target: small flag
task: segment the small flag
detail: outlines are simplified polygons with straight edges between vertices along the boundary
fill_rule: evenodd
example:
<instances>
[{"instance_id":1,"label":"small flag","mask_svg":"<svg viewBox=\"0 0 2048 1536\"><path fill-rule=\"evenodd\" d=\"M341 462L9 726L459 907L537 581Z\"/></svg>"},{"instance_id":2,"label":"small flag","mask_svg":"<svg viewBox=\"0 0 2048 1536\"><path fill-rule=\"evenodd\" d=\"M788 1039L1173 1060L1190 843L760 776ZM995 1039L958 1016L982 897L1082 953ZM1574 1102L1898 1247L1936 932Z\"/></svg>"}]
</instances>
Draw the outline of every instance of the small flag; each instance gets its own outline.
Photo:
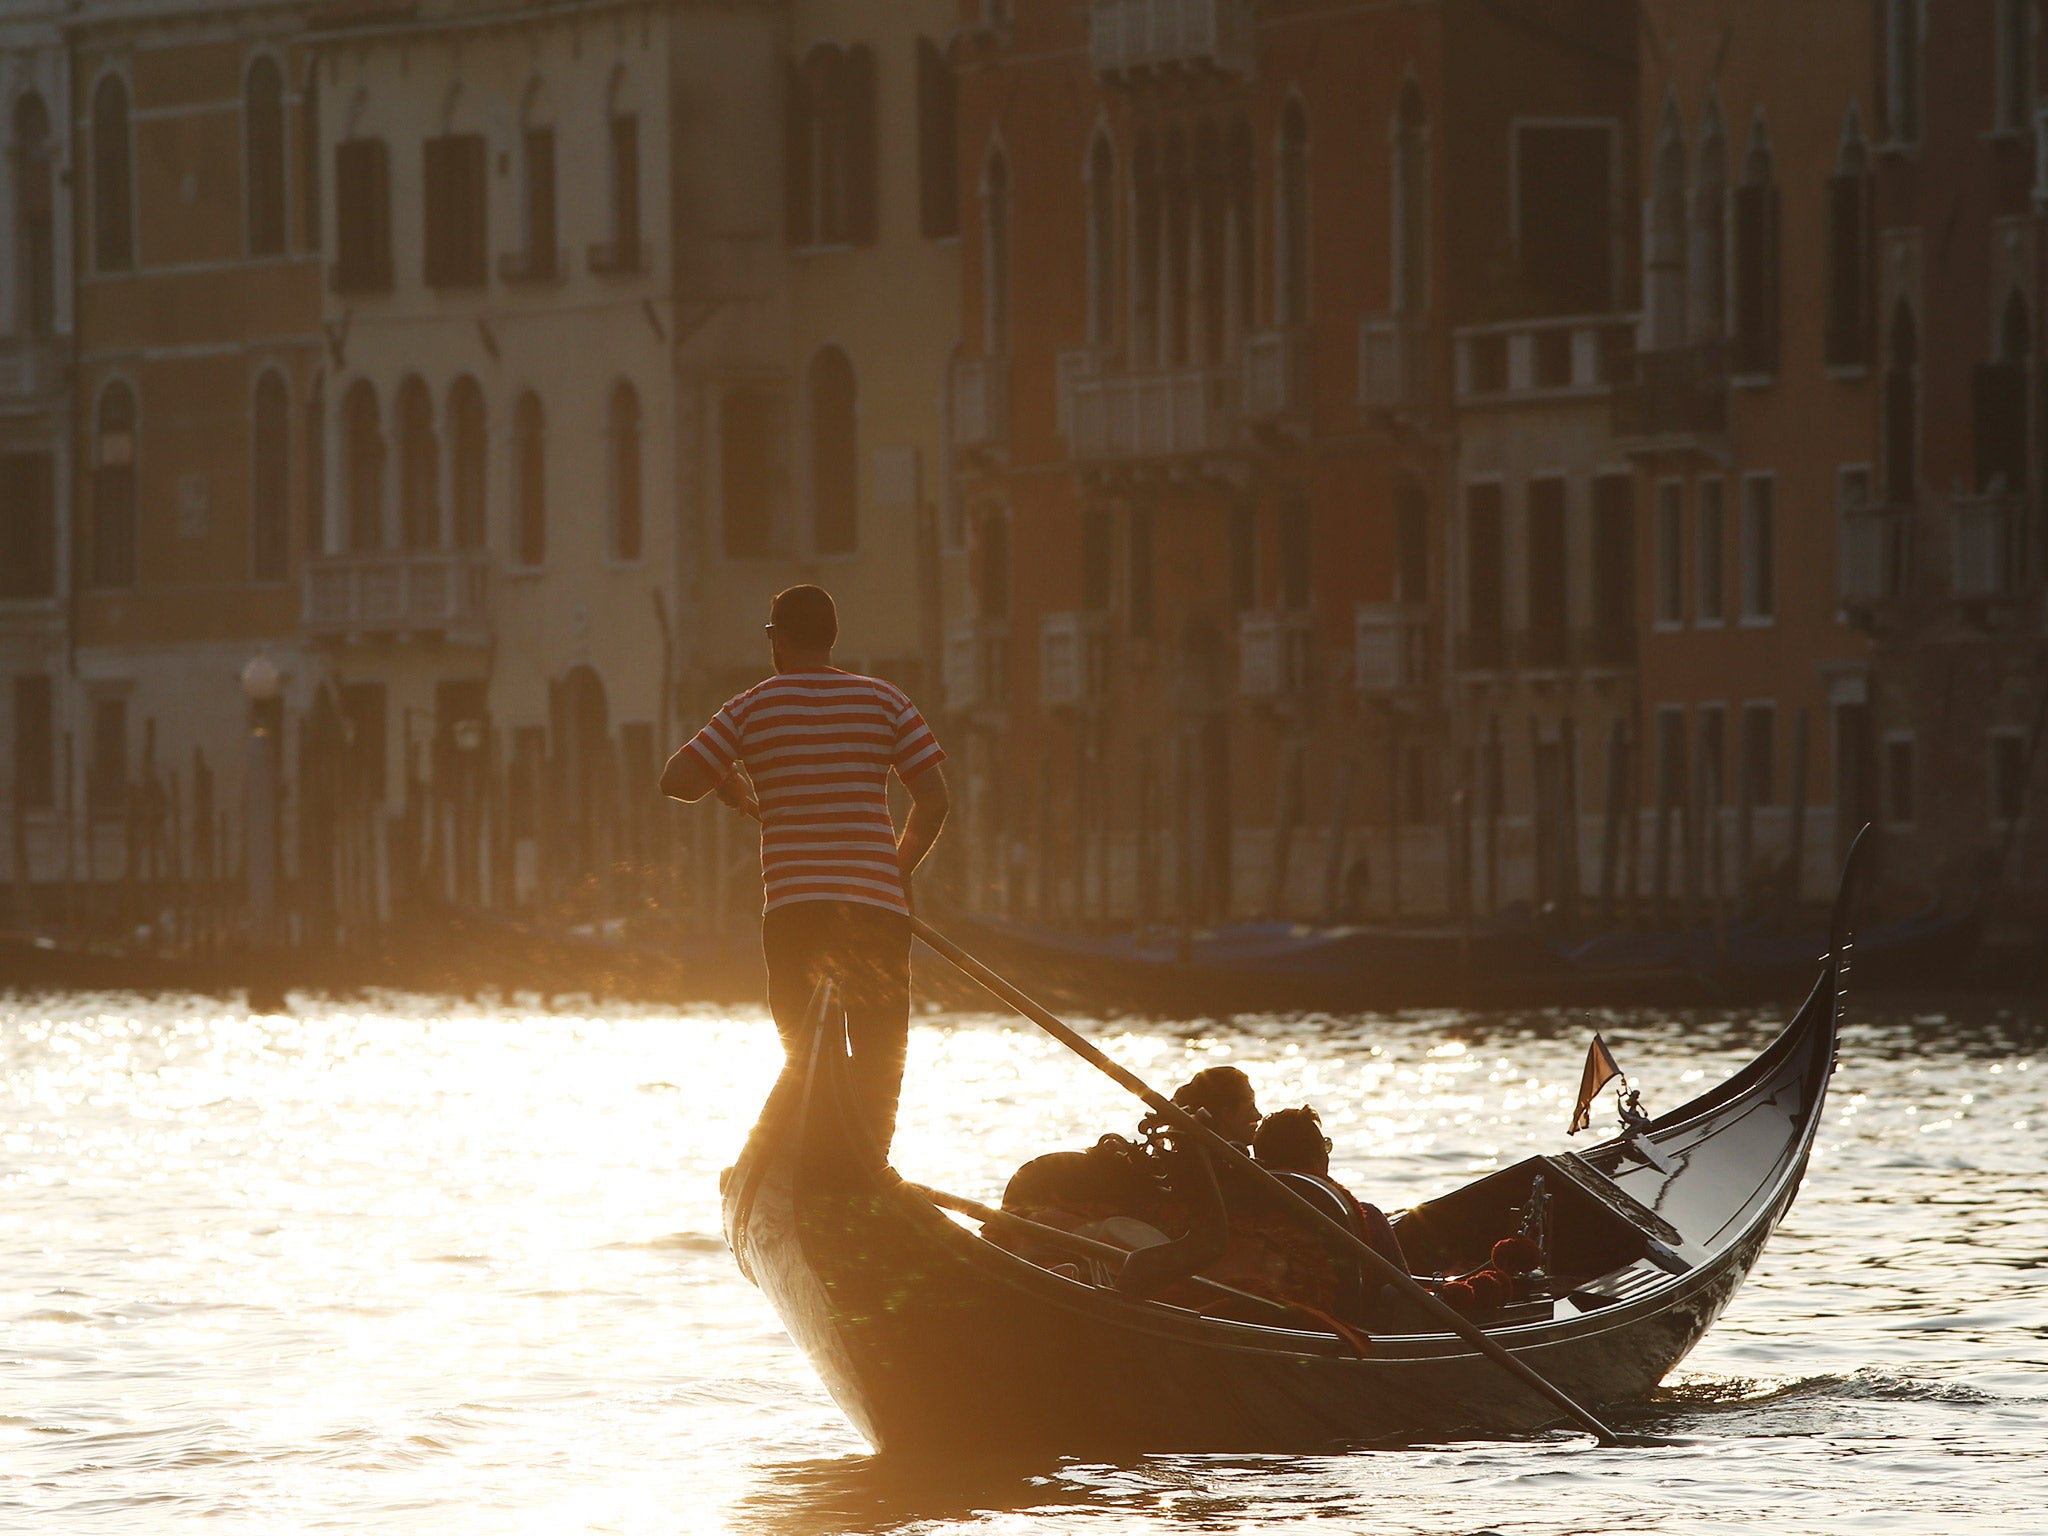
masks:
<instances>
[{"instance_id":1,"label":"small flag","mask_svg":"<svg viewBox=\"0 0 2048 1536\"><path fill-rule=\"evenodd\" d=\"M1567 1135L1574 1135L1590 1126L1590 1112L1593 1103L1606 1084L1622 1074L1614 1057L1601 1036L1596 1032L1589 1046L1580 1084L1575 1112Z\"/></svg>"}]
</instances>

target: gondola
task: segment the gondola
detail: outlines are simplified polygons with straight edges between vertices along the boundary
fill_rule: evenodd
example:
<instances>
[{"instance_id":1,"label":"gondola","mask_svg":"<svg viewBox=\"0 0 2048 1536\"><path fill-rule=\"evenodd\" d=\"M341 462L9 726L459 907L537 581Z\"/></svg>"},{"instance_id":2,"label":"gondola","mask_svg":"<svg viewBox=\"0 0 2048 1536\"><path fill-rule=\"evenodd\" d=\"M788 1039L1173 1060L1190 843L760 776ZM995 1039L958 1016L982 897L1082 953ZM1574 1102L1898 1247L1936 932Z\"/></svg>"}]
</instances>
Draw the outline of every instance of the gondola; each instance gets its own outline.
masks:
<instances>
[{"instance_id":1,"label":"gondola","mask_svg":"<svg viewBox=\"0 0 2048 1536\"><path fill-rule=\"evenodd\" d=\"M788 1063L754 1135L724 1183L727 1242L856 1428L878 1452L915 1455L1309 1451L1533 1430L1558 1420L1557 1410L1449 1331L1376 1331L1366 1344L1303 1322L1244 1323L1141 1299L1027 1261L958 1222L876 1156L849 1103L843 1028L823 1015ZM1477 1319L1491 1337L1583 1404L1618 1404L1642 1397L1683 1359L1727 1305L1795 1198L1817 1130L1836 1047L1846 963L1829 960L1796 1017L1752 1063L1716 1088L1597 1147L1531 1157L1402 1214L1396 1224L1413 1271L1455 1273L1477 1267L1534 1201L1544 1204L1546 1295Z\"/></svg>"}]
</instances>

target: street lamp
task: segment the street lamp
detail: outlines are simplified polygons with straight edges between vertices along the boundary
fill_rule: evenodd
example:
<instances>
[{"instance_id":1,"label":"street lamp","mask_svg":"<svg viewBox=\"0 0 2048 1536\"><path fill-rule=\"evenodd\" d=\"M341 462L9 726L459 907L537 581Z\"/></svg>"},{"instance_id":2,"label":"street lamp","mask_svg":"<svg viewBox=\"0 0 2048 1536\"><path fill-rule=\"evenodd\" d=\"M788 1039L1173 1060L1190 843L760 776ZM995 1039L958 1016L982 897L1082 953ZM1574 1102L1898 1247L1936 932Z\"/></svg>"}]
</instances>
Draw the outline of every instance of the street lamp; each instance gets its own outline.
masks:
<instances>
[{"instance_id":1,"label":"street lamp","mask_svg":"<svg viewBox=\"0 0 2048 1536\"><path fill-rule=\"evenodd\" d=\"M274 707L282 691L282 674L268 655L258 653L240 671L240 684L249 704L245 789L245 839L252 945L258 949L268 946L273 934L278 878L277 815L279 759Z\"/></svg>"}]
</instances>

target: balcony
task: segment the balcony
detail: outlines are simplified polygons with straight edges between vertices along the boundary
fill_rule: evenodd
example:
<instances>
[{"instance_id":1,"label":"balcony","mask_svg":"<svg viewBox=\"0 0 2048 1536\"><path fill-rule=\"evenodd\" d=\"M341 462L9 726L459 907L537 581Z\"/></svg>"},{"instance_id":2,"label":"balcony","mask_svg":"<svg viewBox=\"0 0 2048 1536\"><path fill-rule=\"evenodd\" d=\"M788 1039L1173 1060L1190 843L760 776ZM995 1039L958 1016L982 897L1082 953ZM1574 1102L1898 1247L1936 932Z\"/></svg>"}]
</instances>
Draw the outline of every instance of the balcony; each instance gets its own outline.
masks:
<instances>
[{"instance_id":1,"label":"balcony","mask_svg":"<svg viewBox=\"0 0 2048 1536\"><path fill-rule=\"evenodd\" d=\"M1076 460L1100 462L1160 459L1227 452L1236 446L1238 375L1230 368L1192 367L1153 373L1108 375L1074 380L1071 401L1071 448Z\"/></svg>"},{"instance_id":2,"label":"balcony","mask_svg":"<svg viewBox=\"0 0 2048 1536\"><path fill-rule=\"evenodd\" d=\"M1256 702L1280 702L1305 696L1312 680L1312 617L1308 612L1253 610L1240 614L1238 684L1239 698Z\"/></svg>"},{"instance_id":3,"label":"balcony","mask_svg":"<svg viewBox=\"0 0 2048 1536\"><path fill-rule=\"evenodd\" d=\"M1375 698L1415 693L1428 687L1434 676L1429 608L1417 603L1378 602L1357 604L1354 611L1354 681L1359 693Z\"/></svg>"},{"instance_id":4,"label":"balcony","mask_svg":"<svg viewBox=\"0 0 2048 1536\"><path fill-rule=\"evenodd\" d=\"M1106 696L1108 677L1108 615L1093 611L1062 611L1042 614L1040 622L1040 703L1047 708L1073 708L1098 703Z\"/></svg>"},{"instance_id":5,"label":"balcony","mask_svg":"<svg viewBox=\"0 0 2048 1536\"><path fill-rule=\"evenodd\" d=\"M1006 447L1009 437L1009 359L1003 355L960 357L953 371L953 432L956 446L984 453L998 453Z\"/></svg>"},{"instance_id":6,"label":"balcony","mask_svg":"<svg viewBox=\"0 0 2048 1536\"><path fill-rule=\"evenodd\" d=\"M1838 552L1838 594L1845 607L1862 607L1905 597L1910 589L1913 569L1913 525L1910 510L1896 507L1874 507L1843 511L1840 522Z\"/></svg>"},{"instance_id":7,"label":"balcony","mask_svg":"<svg viewBox=\"0 0 2048 1536\"><path fill-rule=\"evenodd\" d=\"M1399 414L1422 412L1427 405L1427 332L1418 319L1406 316L1375 316L1361 320L1359 332L1359 404L1366 410Z\"/></svg>"},{"instance_id":8,"label":"balcony","mask_svg":"<svg viewBox=\"0 0 2048 1536\"><path fill-rule=\"evenodd\" d=\"M1255 8L1252 0L1092 0L1090 7L1090 56L1096 72L1108 80L1136 84L1152 78L1211 73L1250 77L1254 61Z\"/></svg>"},{"instance_id":9,"label":"balcony","mask_svg":"<svg viewBox=\"0 0 2048 1536\"><path fill-rule=\"evenodd\" d=\"M1245 340L1242 362L1241 409L1245 420L1266 423L1305 418L1309 406L1308 335L1299 329L1256 333Z\"/></svg>"},{"instance_id":10,"label":"balcony","mask_svg":"<svg viewBox=\"0 0 2048 1536\"><path fill-rule=\"evenodd\" d=\"M1456 392L1461 404L1600 397L1629 376L1634 321L1612 316L1587 316L1460 328L1453 334Z\"/></svg>"},{"instance_id":11,"label":"balcony","mask_svg":"<svg viewBox=\"0 0 2048 1536\"><path fill-rule=\"evenodd\" d=\"M587 252L587 267L592 274L611 276L640 274L648 271L651 263L650 243L644 240L614 240L592 243Z\"/></svg>"},{"instance_id":12,"label":"balcony","mask_svg":"<svg viewBox=\"0 0 2048 1536\"><path fill-rule=\"evenodd\" d=\"M309 638L357 642L384 637L401 642L436 636L458 644L485 644L489 639L487 558L481 551L420 551L317 556L306 563L303 627Z\"/></svg>"},{"instance_id":13,"label":"balcony","mask_svg":"<svg viewBox=\"0 0 2048 1536\"><path fill-rule=\"evenodd\" d=\"M44 399L63 393L69 378L68 348L63 340L53 337L13 337L0 340L0 399Z\"/></svg>"},{"instance_id":14,"label":"balcony","mask_svg":"<svg viewBox=\"0 0 2048 1536\"><path fill-rule=\"evenodd\" d=\"M944 699L947 710L959 712L996 709L1007 703L1009 691L1009 620L982 618L959 620L950 627L946 637L943 662Z\"/></svg>"},{"instance_id":15,"label":"balcony","mask_svg":"<svg viewBox=\"0 0 2048 1536\"><path fill-rule=\"evenodd\" d=\"M2023 501L2008 494L1992 493L1955 499L1950 505L1951 583L1955 597L1970 600L1998 599L2014 593L2025 575L2025 526Z\"/></svg>"},{"instance_id":16,"label":"balcony","mask_svg":"<svg viewBox=\"0 0 2048 1536\"><path fill-rule=\"evenodd\" d=\"M1683 439L1725 433L1727 424L1727 348L1719 342L1635 354L1631 376L1617 386L1613 401L1613 429L1617 436L1641 440L1653 447Z\"/></svg>"}]
</instances>

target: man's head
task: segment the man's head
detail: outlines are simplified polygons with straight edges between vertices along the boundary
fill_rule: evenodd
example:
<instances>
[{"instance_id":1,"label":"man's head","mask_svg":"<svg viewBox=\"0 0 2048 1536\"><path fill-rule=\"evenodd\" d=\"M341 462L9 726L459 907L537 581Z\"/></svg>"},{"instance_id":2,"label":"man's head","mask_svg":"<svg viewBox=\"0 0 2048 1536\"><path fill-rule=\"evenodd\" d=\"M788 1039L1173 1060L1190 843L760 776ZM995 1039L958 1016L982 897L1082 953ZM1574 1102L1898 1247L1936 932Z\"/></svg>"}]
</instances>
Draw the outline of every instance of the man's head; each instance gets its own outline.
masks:
<instances>
[{"instance_id":1,"label":"man's head","mask_svg":"<svg viewBox=\"0 0 2048 1536\"><path fill-rule=\"evenodd\" d=\"M1259 1124L1253 1144L1255 1158L1266 1168L1328 1176L1331 1140L1325 1135L1318 1111L1309 1106L1273 1111Z\"/></svg>"},{"instance_id":2,"label":"man's head","mask_svg":"<svg viewBox=\"0 0 2048 1536\"><path fill-rule=\"evenodd\" d=\"M805 583L779 592L772 601L770 619L767 626L774 663L779 672L826 665L837 639L838 627L835 602L825 588Z\"/></svg>"},{"instance_id":3,"label":"man's head","mask_svg":"<svg viewBox=\"0 0 2048 1536\"><path fill-rule=\"evenodd\" d=\"M1204 1069L1173 1092L1173 1102L1188 1111L1207 1111L1213 1129L1228 1140L1243 1145L1250 1145L1259 1120L1254 1089L1245 1072L1233 1066L1216 1066Z\"/></svg>"}]
</instances>

